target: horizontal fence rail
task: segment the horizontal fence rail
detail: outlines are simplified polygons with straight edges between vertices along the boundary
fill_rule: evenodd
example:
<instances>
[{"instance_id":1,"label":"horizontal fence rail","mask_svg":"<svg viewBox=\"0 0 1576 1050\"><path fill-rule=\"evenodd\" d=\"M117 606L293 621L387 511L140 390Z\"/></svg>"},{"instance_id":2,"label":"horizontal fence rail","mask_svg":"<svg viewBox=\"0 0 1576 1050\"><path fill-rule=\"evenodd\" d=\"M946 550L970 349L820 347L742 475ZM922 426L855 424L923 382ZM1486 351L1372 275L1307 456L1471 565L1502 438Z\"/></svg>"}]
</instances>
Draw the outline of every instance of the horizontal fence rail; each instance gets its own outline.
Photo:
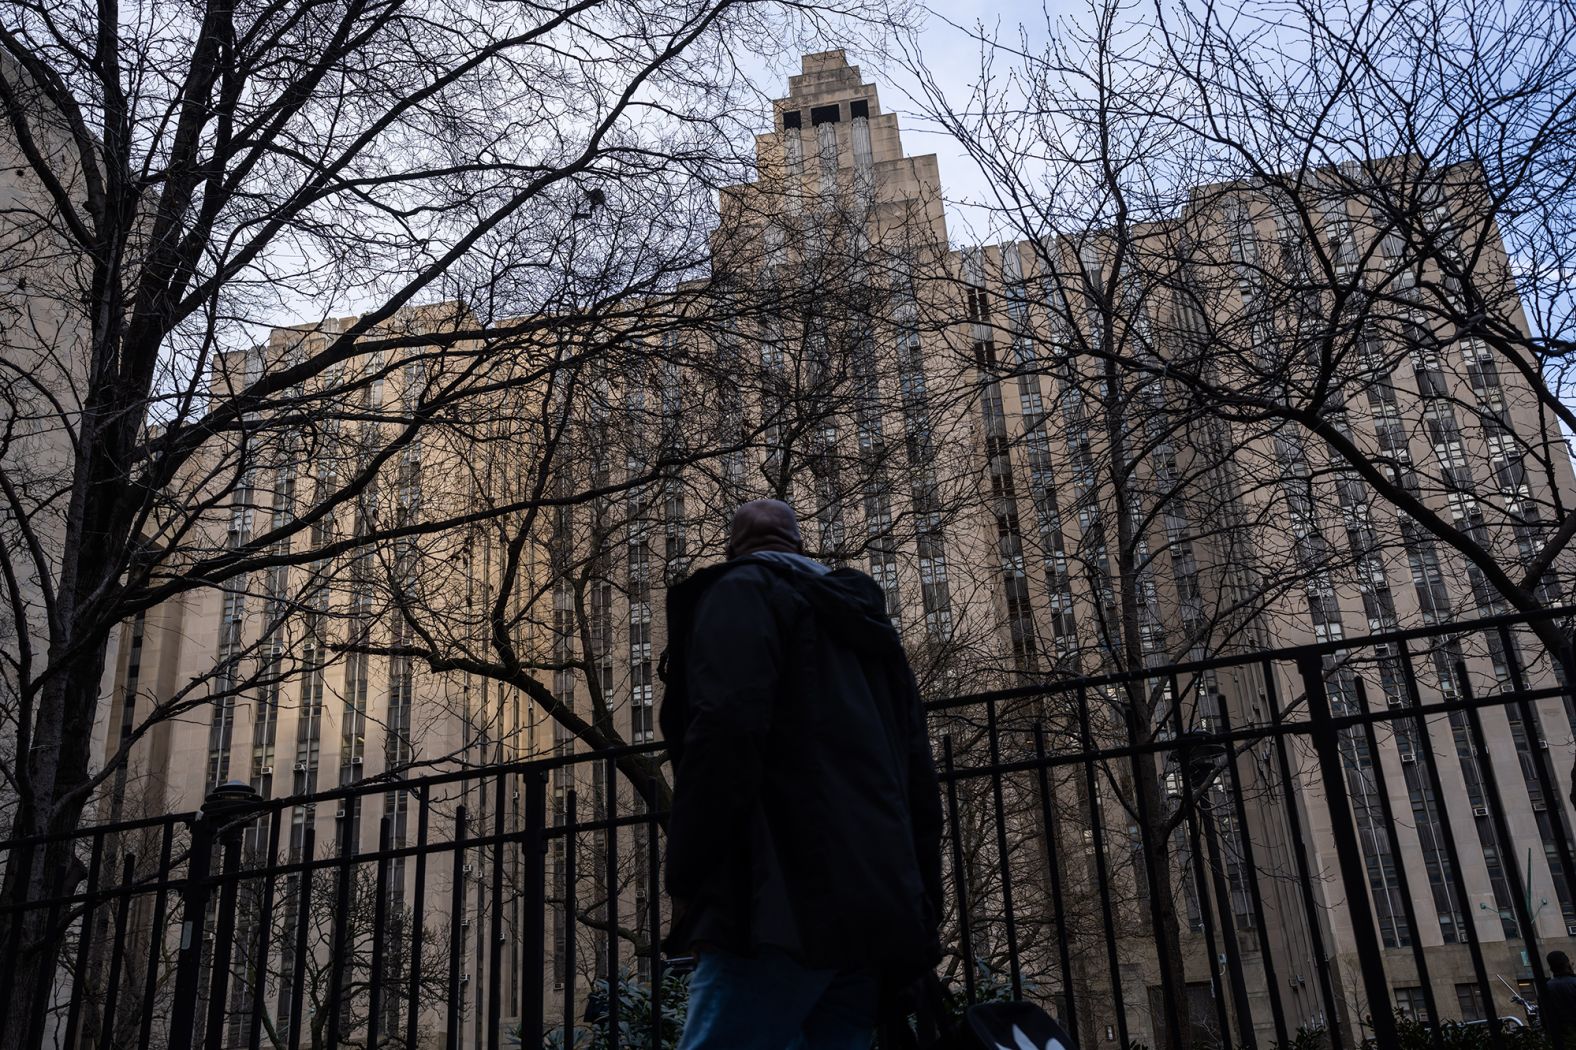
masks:
<instances>
[{"instance_id":1,"label":"horizontal fence rail","mask_svg":"<svg viewBox=\"0 0 1576 1050\"><path fill-rule=\"evenodd\" d=\"M1576 924L1570 794L1576 712L1560 658L1526 619L1504 617L933 701L929 708L946 815L945 973L964 1003L1023 996L1047 1006L1085 1047L1396 1047L1409 1026L1442 1047L1451 1023L1479 1023L1485 1046L1510 1046L1519 997L1533 1002L1549 949L1572 947ZM655 744L352 785L311 796L261 800L243 783L218 788L200 811L84 828L73 836L0 841L7 884L30 887L0 904L0 1032L20 1047L396 1047L672 1047L683 1022L685 974L660 954L662 833L670 781L663 748ZM27 875L44 850L69 847L77 862L69 885L35 886Z\"/></svg>"}]
</instances>

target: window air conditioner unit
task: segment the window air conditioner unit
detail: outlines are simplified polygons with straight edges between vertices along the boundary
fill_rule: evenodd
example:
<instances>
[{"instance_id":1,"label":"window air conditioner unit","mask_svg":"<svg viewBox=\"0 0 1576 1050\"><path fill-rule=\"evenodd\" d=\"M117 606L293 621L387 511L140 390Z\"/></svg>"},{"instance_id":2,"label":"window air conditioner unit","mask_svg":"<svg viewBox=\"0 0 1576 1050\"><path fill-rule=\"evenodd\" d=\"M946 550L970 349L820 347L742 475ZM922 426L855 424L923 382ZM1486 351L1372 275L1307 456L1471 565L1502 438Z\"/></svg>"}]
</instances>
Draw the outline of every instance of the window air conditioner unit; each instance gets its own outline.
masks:
<instances>
[{"instance_id":1,"label":"window air conditioner unit","mask_svg":"<svg viewBox=\"0 0 1576 1050\"><path fill-rule=\"evenodd\" d=\"M307 771L307 764L303 762L297 762L294 766L294 771L303 773Z\"/></svg>"},{"instance_id":2,"label":"window air conditioner unit","mask_svg":"<svg viewBox=\"0 0 1576 1050\"><path fill-rule=\"evenodd\" d=\"M1488 816L1489 814L1488 806L1473 806L1473 812L1474 816Z\"/></svg>"},{"instance_id":3,"label":"window air conditioner unit","mask_svg":"<svg viewBox=\"0 0 1576 1050\"><path fill-rule=\"evenodd\" d=\"M1548 750L1549 747L1548 740L1540 738L1538 741L1538 748L1542 750Z\"/></svg>"},{"instance_id":4,"label":"window air conditioner unit","mask_svg":"<svg viewBox=\"0 0 1576 1050\"><path fill-rule=\"evenodd\" d=\"M350 763L353 766L360 766L363 762L363 757L359 755L351 756Z\"/></svg>"},{"instance_id":5,"label":"window air conditioner unit","mask_svg":"<svg viewBox=\"0 0 1576 1050\"><path fill-rule=\"evenodd\" d=\"M467 863L462 866L462 874L469 875L473 873L473 864Z\"/></svg>"},{"instance_id":6,"label":"window air conditioner unit","mask_svg":"<svg viewBox=\"0 0 1576 1050\"><path fill-rule=\"evenodd\" d=\"M1414 763L1416 762L1416 757L1415 753L1401 753L1400 760L1403 764Z\"/></svg>"},{"instance_id":7,"label":"window air conditioner unit","mask_svg":"<svg viewBox=\"0 0 1576 1050\"><path fill-rule=\"evenodd\" d=\"M1570 936L1576 937L1576 924L1567 924L1567 935Z\"/></svg>"},{"instance_id":8,"label":"window air conditioner unit","mask_svg":"<svg viewBox=\"0 0 1576 1050\"><path fill-rule=\"evenodd\" d=\"M274 772L273 765L265 765L260 767L259 771L259 775L264 776L272 776Z\"/></svg>"},{"instance_id":9,"label":"window air conditioner unit","mask_svg":"<svg viewBox=\"0 0 1576 1050\"><path fill-rule=\"evenodd\" d=\"M336 811L336 817L343 818L348 815L348 809L344 806L339 806Z\"/></svg>"}]
</instances>

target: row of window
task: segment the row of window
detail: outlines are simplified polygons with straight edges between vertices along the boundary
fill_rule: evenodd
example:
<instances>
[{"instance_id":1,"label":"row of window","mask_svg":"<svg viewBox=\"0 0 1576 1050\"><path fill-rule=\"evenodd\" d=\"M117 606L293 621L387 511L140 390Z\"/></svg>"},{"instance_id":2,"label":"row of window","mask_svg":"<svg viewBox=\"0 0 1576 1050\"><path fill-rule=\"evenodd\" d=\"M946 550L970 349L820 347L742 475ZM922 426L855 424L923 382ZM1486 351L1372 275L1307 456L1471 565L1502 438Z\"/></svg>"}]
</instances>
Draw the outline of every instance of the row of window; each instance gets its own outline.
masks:
<instances>
[{"instance_id":1,"label":"row of window","mask_svg":"<svg viewBox=\"0 0 1576 1050\"><path fill-rule=\"evenodd\" d=\"M1484 1021L1489 1017L1480 984L1475 983L1455 983L1454 988L1456 1017L1442 1019L1466 1022ZM1424 988L1419 985L1394 987L1395 1007L1398 1014L1427 1024L1432 1023L1434 1019L1430 1017ZM1523 985L1518 993L1530 999L1533 995L1530 986Z\"/></svg>"}]
</instances>

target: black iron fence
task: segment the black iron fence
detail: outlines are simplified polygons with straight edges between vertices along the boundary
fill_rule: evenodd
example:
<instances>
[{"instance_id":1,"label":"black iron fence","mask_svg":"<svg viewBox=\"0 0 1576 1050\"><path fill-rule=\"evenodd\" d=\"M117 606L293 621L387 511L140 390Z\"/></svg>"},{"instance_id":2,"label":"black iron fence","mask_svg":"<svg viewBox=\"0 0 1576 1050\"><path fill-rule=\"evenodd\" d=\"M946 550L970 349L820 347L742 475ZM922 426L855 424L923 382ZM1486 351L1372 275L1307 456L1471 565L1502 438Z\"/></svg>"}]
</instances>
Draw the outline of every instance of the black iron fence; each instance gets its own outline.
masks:
<instances>
[{"instance_id":1,"label":"black iron fence","mask_svg":"<svg viewBox=\"0 0 1576 1050\"><path fill-rule=\"evenodd\" d=\"M1062 1017L1083 1046L1399 1045L1398 1025L1422 1024L1437 1043L1449 1022L1480 1022L1486 1044L1508 1045L1517 996L1534 1001L1546 950L1571 945L1576 926L1569 796L1576 712L1559 660L1562 637L1520 618L1500 618L943 700L930 705L947 813L947 973L964 999L1027 995ZM309 797L262 800L243 784L216 790L201 811L86 828L75 835L76 879L0 912L0 1033L20 1046L315 1047L670 1046L682 1021L683 985L659 953L661 825L668 792L659 744L355 785ZM44 840L0 842L0 863L26 872Z\"/></svg>"}]
</instances>

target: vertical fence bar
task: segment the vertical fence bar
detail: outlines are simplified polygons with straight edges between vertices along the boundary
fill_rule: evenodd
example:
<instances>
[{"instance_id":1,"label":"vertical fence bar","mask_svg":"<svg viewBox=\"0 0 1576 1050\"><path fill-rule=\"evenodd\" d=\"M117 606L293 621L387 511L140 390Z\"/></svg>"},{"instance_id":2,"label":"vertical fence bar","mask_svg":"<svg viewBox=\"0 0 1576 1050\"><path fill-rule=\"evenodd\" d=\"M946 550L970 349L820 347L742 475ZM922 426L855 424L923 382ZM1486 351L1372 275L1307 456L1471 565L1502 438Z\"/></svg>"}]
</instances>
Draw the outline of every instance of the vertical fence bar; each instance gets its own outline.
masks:
<instances>
[{"instance_id":1,"label":"vertical fence bar","mask_svg":"<svg viewBox=\"0 0 1576 1050\"><path fill-rule=\"evenodd\" d=\"M252 966L252 984L253 998L247 1043L249 1050L260 1050L263 1014L266 1008L266 995L268 984L268 964L271 948L271 922L273 913L276 877L271 870L276 863L279 839L284 812L283 808L275 808L271 814L267 851L263 860L262 897L258 922L258 938Z\"/></svg>"},{"instance_id":2,"label":"vertical fence bar","mask_svg":"<svg viewBox=\"0 0 1576 1050\"><path fill-rule=\"evenodd\" d=\"M1303 826L1298 804L1302 793L1297 790L1290 765L1285 733L1277 733L1274 741L1278 767L1287 802L1283 808L1291 838L1290 851L1295 859L1304 918L1316 957L1313 961L1325 1015L1325 1029L1330 1035L1333 1050L1344 1050L1344 1040L1334 994L1334 982L1330 971L1320 909L1314 895L1312 874L1304 842ZM1260 667L1272 724L1278 728L1283 726L1283 712L1280 705L1274 667L1266 659Z\"/></svg>"},{"instance_id":3,"label":"vertical fence bar","mask_svg":"<svg viewBox=\"0 0 1576 1050\"><path fill-rule=\"evenodd\" d=\"M414 864L412 911L410 930L411 945L406 997L405 1039L404 1050L415 1050L418 1044L423 968L427 847L430 811L429 790L424 786L419 791L417 843Z\"/></svg>"},{"instance_id":4,"label":"vertical fence bar","mask_svg":"<svg viewBox=\"0 0 1576 1050\"><path fill-rule=\"evenodd\" d=\"M1369 1008L1370 1020L1379 1047L1397 1046L1399 1040L1366 878L1365 866L1357 837L1345 779L1345 765L1333 721L1324 679L1322 658L1317 652L1303 651L1297 655L1297 666L1303 682L1309 713L1310 733L1318 758L1332 822L1332 832L1348 906L1352 913L1352 927Z\"/></svg>"},{"instance_id":5,"label":"vertical fence bar","mask_svg":"<svg viewBox=\"0 0 1576 1050\"><path fill-rule=\"evenodd\" d=\"M138 1046L152 1046L152 1026L155 1012L154 1005L159 984L160 968L165 940L163 928L167 910L167 892L161 884L154 897L153 911L150 922ZM163 821L157 871L161 883L171 870L175 821Z\"/></svg>"},{"instance_id":6,"label":"vertical fence bar","mask_svg":"<svg viewBox=\"0 0 1576 1050\"><path fill-rule=\"evenodd\" d=\"M1237 753L1227 744L1225 770L1230 776L1243 858L1255 919L1257 940L1268 989L1273 1022L1278 1043L1284 1046L1290 1042L1278 975L1268 937L1263 899L1258 883L1256 862L1248 820L1243 787L1237 764ZM1224 697L1220 696L1217 700L1222 732L1229 736L1232 728Z\"/></svg>"},{"instance_id":7,"label":"vertical fence bar","mask_svg":"<svg viewBox=\"0 0 1576 1050\"><path fill-rule=\"evenodd\" d=\"M1384 771L1375 727L1372 720L1364 720L1363 729L1374 772L1375 788L1379 798L1387 842L1396 867L1397 877L1414 963L1430 1017L1437 1017L1436 1005L1411 886L1402 857L1396 818L1388 791L1387 777ZM1360 708L1365 715L1370 709L1365 683L1358 677L1355 686ZM1436 1048L1443 1046L1443 1036L1440 1027L1436 1024L1430 1027L1430 1041Z\"/></svg>"},{"instance_id":8,"label":"vertical fence bar","mask_svg":"<svg viewBox=\"0 0 1576 1050\"><path fill-rule=\"evenodd\" d=\"M1444 841L1447 868L1450 872L1453 909L1461 909L1451 917L1457 929L1462 930L1467 939L1476 982L1485 1004L1493 1002L1493 996L1475 920L1468 908L1469 899L1454 832L1447 805L1430 727L1420 712L1421 697L1408 645L1403 641L1397 644L1397 652L1413 720L1419 735L1421 752L1438 817L1438 829ZM1497 1050L1503 1046L1498 1024L1489 1024L1490 1044ZM1428 1020L1436 1028L1442 1019L1435 1013Z\"/></svg>"},{"instance_id":9,"label":"vertical fence bar","mask_svg":"<svg viewBox=\"0 0 1576 1050\"><path fill-rule=\"evenodd\" d=\"M1180 699L1182 695L1177 678L1174 673L1168 680L1175 701L1172 710L1173 734L1180 745L1176 754L1183 818L1187 829L1189 858L1192 870L1191 874L1208 956L1209 975L1213 1007L1224 1049L1229 1050L1233 1038L1225 990L1220 978L1219 953L1214 924L1213 884L1209 878L1199 828L1200 816L1190 771L1187 767L1187 732L1184 728ZM1223 921L1220 927L1223 935L1227 932Z\"/></svg>"},{"instance_id":10,"label":"vertical fence bar","mask_svg":"<svg viewBox=\"0 0 1576 1050\"><path fill-rule=\"evenodd\" d=\"M608 759L605 766L606 802L604 815L607 820L605 847L607 902L605 912L607 924L607 1009L606 1013L608 1050L619 1050L620 991L618 923L619 909L619 889L618 868L619 850L617 826L618 771L614 759Z\"/></svg>"},{"instance_id":11,"label":"vertical fence bar","mask_svg":"<svg viewBox=\"0 0 1576 1050\"><path fill-rule=\"evenodd\" d=\"M661 943L661 879L659 841L661 829L657 801L659 797L659 780L654 776L648 780L647 801L648 818L646 834L647 844L647 905L650 947L649 963L651 976L650 1013L651 1034L649 1044L653 1048L663 1046L662 1019L663 998L662 993L663 977Z\"/></svg>"},{"instance_id":12,"label":"vertical fence bar","mask_svg":"<svg viewBox=\"0 0 1576 1050\"><path fill-rule=\"evenodd\" d=\"M1202 801L1200 809L1205 841L1209 856L1209 871L1220 916L1221 940L1230 976L1233 1002L1242 1046L1252 1050L1258 1046L1257 1035L1252 1014L1252 1005L1248 996L1231 891L1216 824L1217 819L1211 802Z\"/></svg>"},{"instance_id":13,"label":"vertical fence bar","mask_svg":"<svg viewBox=\"0 0 1576 1050\"><path fill-rule=\"evenodd\" d=\"M100 1047L108 1048L120 1045L116 1035L116 1014L118 1006L122 967L125 950L125 942L132 896L132 886L135 875L135 856L128 852L123 858L120 886L121 893L116 912L110 969L106 991L106 999L100 1025Z\"/></svg>"},{"instance_id":14,"label":"vertical fence bar","mask_svg":"<svg viewBox=\"0 0 1576 1050\"><path fill-rule=\"evenodd\" d=\"M545 839L547 774L537 770L525 774L525 819L521 842L523 882L522 890L523 904L521 987L521 1047L538 1046L543 1036L546 893L546 852Z\"/></svg>"},{"instance_id":15,"label":"vertical fence bar","mask_svg":"<svg viewBox=\"0 0 1576 1050\"><path fill-rule=\"evenodd\" d=\"M183 894L181 935L174 991L170 1009L169 1050L190 1050L195 1026L195 1015L199 988L208 898L210 890L209 881L215 830L213 820L199 814L192 824L186 884Z\"/></svg>"},{"instance_id":16,"label":"vertical fence bar","mask_svg":"<svg viewBox=\"0 0 1576 1050\"><path fill-rule=\"evenodd\" d=\"M305 811L301 851L302 866L298 878L290 999L288 1041L288 1050L298 1050L303 1030L308 1022L305 1016L305 976L307 953L307 941L310 925L315 853L315 807L307 807Z\"/></svg>"},{"instance_id":17,"label":"vertical fence bar","mask_svg":"<svg viewBox=\"0 0 1576 1050\"><path fill-rule=\"evenodd\" d=\"M1465 714L1474 749L1482 760L1478 764L1497 842L1499 857L1511 886L1511 896L1534 978L1534 986L1542 988L1546 975L1539 947L1539 940L1527 899L1531 884L1521 870L1515 841L1511 836L1492 756L1489 754L1480 716L1463 663L1457 663L1456 671L1462 695L1467 703ZM1497 1026L1497 1016L1493 1008L1493 998L1484 1000L1491 1027Z\"/></svg>"},{"instance_id":18,"label":"vertical fence bar","mask_svg":"<svg viewBox=\"0 0 1576 1050\"><path fill-rule=\"evenodd\" d=\"M1009 860L1003 785L1002 781L998 719L995 699L987 699L986 704L989 758L992 769L990 777L994 812L994 826L1002 893L1002 905L1009 962L1009 972L1013 998L1022 998L1022 980L1012 893L1012 880Z\"/></svg>"},{"instance_id":19,"label":"vertical fence bar","mask_svg":"<svg viewBox=\"0 0 1576 1050\"><path fill-rule=\"evenodd\" d=\"M390 860L388 854L392 847L392 817L386 813L380 820L379 837L379 856L376 863L374 914L372 936L373 940L368 981L369 1004L367 1018L366 1047L377 1047L382 1024L384 967L386 931L388 927L388 907Z\"/></svg>"},{"instance_id":20,"label":"vertical fence bar","mask_svg":"<svg viewBox=\"0 0 1576 1050\"><path fill-rule=\"evenodd\" d=\"M464 790L467 796L474 790L477 811L472 815L477 824L471 839L472 858L468 864L471 874L469 891L474 889L474 899L466 925L466 953L469 969L462 969L462 1000L466 1014L464 1019L471 1032L471 1044L479 1050L484 1046L486 1013L486 988L482 973L487 963L487 930L483 924L487 915L490 880L485 877L486 849L475 840L486 838L488 803L486 782L480 779L473 786L467 780Z\"/></svg>"},{"instance_id":21,"label":"vertical fence bar","mask_svg":"<svg viewBox=\"0 0 1576 1050\"><path fill-rule=\"evenodd\" d=\"M1083 761L1087 802L1096 866L1096 876L1102 908L1103 923L1118 1038L1124 1047L1130 1042L1121 979L1108 872L1104 847L1104 832L1098 796L1097 780L1093 757L1093 745L1087 691L1081 684L1077 690L1080 741L1085 757Z\"/></svg>"},{"instance_id":22,"label":"vertical fence bar","mask_svg":"<svg viewBox=\"0 0 1576 1050\"><path fill-rule=\"evenodd\" d=\"M223 837L224 853L214 946L210 963L210 985L204 1042L208 1050L220 1050L225 1041L225 1020L230 976L230 963L233 950L239 884L242 878L241 861L243 830L239 827L226 828Z\"/></svg>"},{"instance_id":23,"label":"vertical fence bar","mask_svg":"<svg viewBox=\"0 0 1576 1050\"><path fill-rule=\"evenodd\" d=\"M943 736L943 761L946 784L953 873L958 911L960 936L960 950L963 959L966 997L971 1005L976 1001L974 959L968 900L968 882L964 865L964 853L961 841L957 788L951 734Z\"/></svg>"},{"instance_id":24,"label":"vertical fence bar","mask_svg":"<svg viewBox=\"0 0 1576 1050\"><path fill-rule=\"evenodd\" d=\"M1037 721L1034 727L1034 743L1041 814L1041 827L1045 842L1047 867L1051 887L1052 901L1057 923L1057 942L1066 1026L1076 1045L1078 1041L1078 1026L1070 956L1063 885L1059 864L1060 842L1059 825L1052 800L1047 755L1043 725Z\"/></svg>"},{"instance_id":25,"label":"vertical fence bar","mask_svg":"<svg viewBox=\"0 0 1576 1050\"><path fill-rule=\"evenodd\" d=\"M576 850L577 792L571 786L566 792L565 825L564 831L565 851L564 923L565 929L562 1013L564 1028L564 1048L574 1048L576 964L577 892Z\"/></svg>"},{"instance_id":26,"label":"vertical fence bar","mask_svg":"<svg viewBox=\"0 0 1576 1050\"><path fill-rule=\"evenodd\" d=\"M1508 627L1502 625L1499 630L1512 688L1526 733L1535 773L1550 821L1556 854L1561 866L1568 896L1576 903L1576 860L1573 855L1567 822L1565 798L1559 787L1558 779L1551 767L1551 760L1545 746L1546 740L1540 717L1528 698L1528 689L1519 657Z\"/></svg>"},{"instance_id":27,"label":"vertical fence bar","mask_svg":"<svg viewBox=\"0 0 1576 1050\"><path fill-rule=\"evenodd\" d=\"M1207 862L1199 828L1201 820L1194 815L1193 802L1189 800L1184 803L1189 807L1186 820L1193 879L1208 956L1209 974L1214 1010L1224 1047L1230 1048L1232 1039L1232 1026L1228 1013L1228 998L1220 975L1222 954L1215 932L1214 884L1209 875ZM1230 935L1222 921L1221 928L1223 935Z\"/></svg>"},{"instance_id":28,"label":"vertical fence bar","mask_svg":"<svg viewBox=\"0 0 1576 1050\"><path fill-rule=\"evenodd\" d=\"M449 1050L459 1050L461 1042L460 1026L462 1005L461 978L464 947L465 879L466 806L461 805L456 808L453 844L452 882L450 908L450 950L447 994L446 1031L446 1045Z\"/></svg>"},{"instance_id":29,"label":"vertical fence bar","mask_svg":"<svg viewBox=\"0 0 1576 1050\"><path fill-rule=\"evenodd\" d=\"M354 907L354 860L356 852L355 832L357 827L356 812L360 802L356 800L346 800L340 827L338 856L334 859L337 866L337 882L331 953L329 958L328 1031L328 1047L339 1047L342 1041L344 1018L350 1007L345 1001L350 942L349 920Z\"/></svg>"},{"instance_id":30,"label":"vertical fence bar","mask_svg":"<svg viewBox=\"0 0 1576 1050\"><path fill-rule=\"evenodd\" d=\"M489 1050L500 1050L501 1030L503 950L505 942L503 931L503 877L506 777L500 773L495 779L494 796L491 889L488 957L489 963L487 998L487 1043Z\"/></svg>"},{"instance_id":31,"label":"vertical fence bar","mask_svg":"<svg viewBox=\"0 0 1576 1050\"><path fill-rule=\"evenodd\" d=\"M91 859L84 898L78 947L71 993L68 1005L64 1046L76 1047L82 999L85 989L84 982L92 939L93 916L96 909L94 901L101 873L104 838L103 833L94 833L92 837Z\"/></svg>"},{"instance_id":32,"label":"vertical fence bar","mask_svg":"<svg viewBox=\"0 0 1576 1050\"><path fill-rule=\"evenodd\" d=\"M1182 1014L1185 993L1177 988L1179 975L1171 968L1167 942L1174 931L1177 941L1177 955L1181 955L1180 930L1174 920L1168 924L1164 915L1163 891L1149 877L1147 866L1154 852L1165 858L1168 875L1170 852L1166 840L1152 841L1155 820L1145 786L1147 777L1154 777L1153 756L1138 749L1154 733L1146 700L1147 681L1141 680L1131 687L1126 700L1124 718L1141 847L1145 859L1135 864L1135 880L1142 865L1145 882L1150 883L1146 896L1161 982L1163 1022L1169 1045L1176 1047L1183 1045ZM1140 700L1145 701L1145 714L1141 725L1138 716ZM1153 1021L1152 1003L1145 1002L1146 1011ZM1177 696L1172 682L1173 706ZM1185 985L1185 973L1180 977Z\"/></svg>"},{"instance_id":33,"label":"vertical fence bar","mask_svg":"<svg viewBox=\"0 0 1576 1050\"><path fill-rule=\"evenodd\" d=\"M1232 893L1218 833L1215 806L1209 795L1212 785L1218 784L1225 765L1230 761L1230 742L1220 743L1213 735L1204 734L1178 734L1181 742L1180 763L1184 781L1192 781L1194 807L1207 849L1207 864L1199 870L1199 899L1213 891L1214 907L1219 917L1220 942L1230 978L1232 1006L1236 1017L1241 1045L1251 1049L1257 1047L1257 1036L1247 992ZM1196 752L1190 738L1203 735L1204 753ZM1193 842L1194 852L1198 856L1198 836L1195 828ZM1207 874L1207 887L1202 877Z\"/></svg>"}]
</instances>

